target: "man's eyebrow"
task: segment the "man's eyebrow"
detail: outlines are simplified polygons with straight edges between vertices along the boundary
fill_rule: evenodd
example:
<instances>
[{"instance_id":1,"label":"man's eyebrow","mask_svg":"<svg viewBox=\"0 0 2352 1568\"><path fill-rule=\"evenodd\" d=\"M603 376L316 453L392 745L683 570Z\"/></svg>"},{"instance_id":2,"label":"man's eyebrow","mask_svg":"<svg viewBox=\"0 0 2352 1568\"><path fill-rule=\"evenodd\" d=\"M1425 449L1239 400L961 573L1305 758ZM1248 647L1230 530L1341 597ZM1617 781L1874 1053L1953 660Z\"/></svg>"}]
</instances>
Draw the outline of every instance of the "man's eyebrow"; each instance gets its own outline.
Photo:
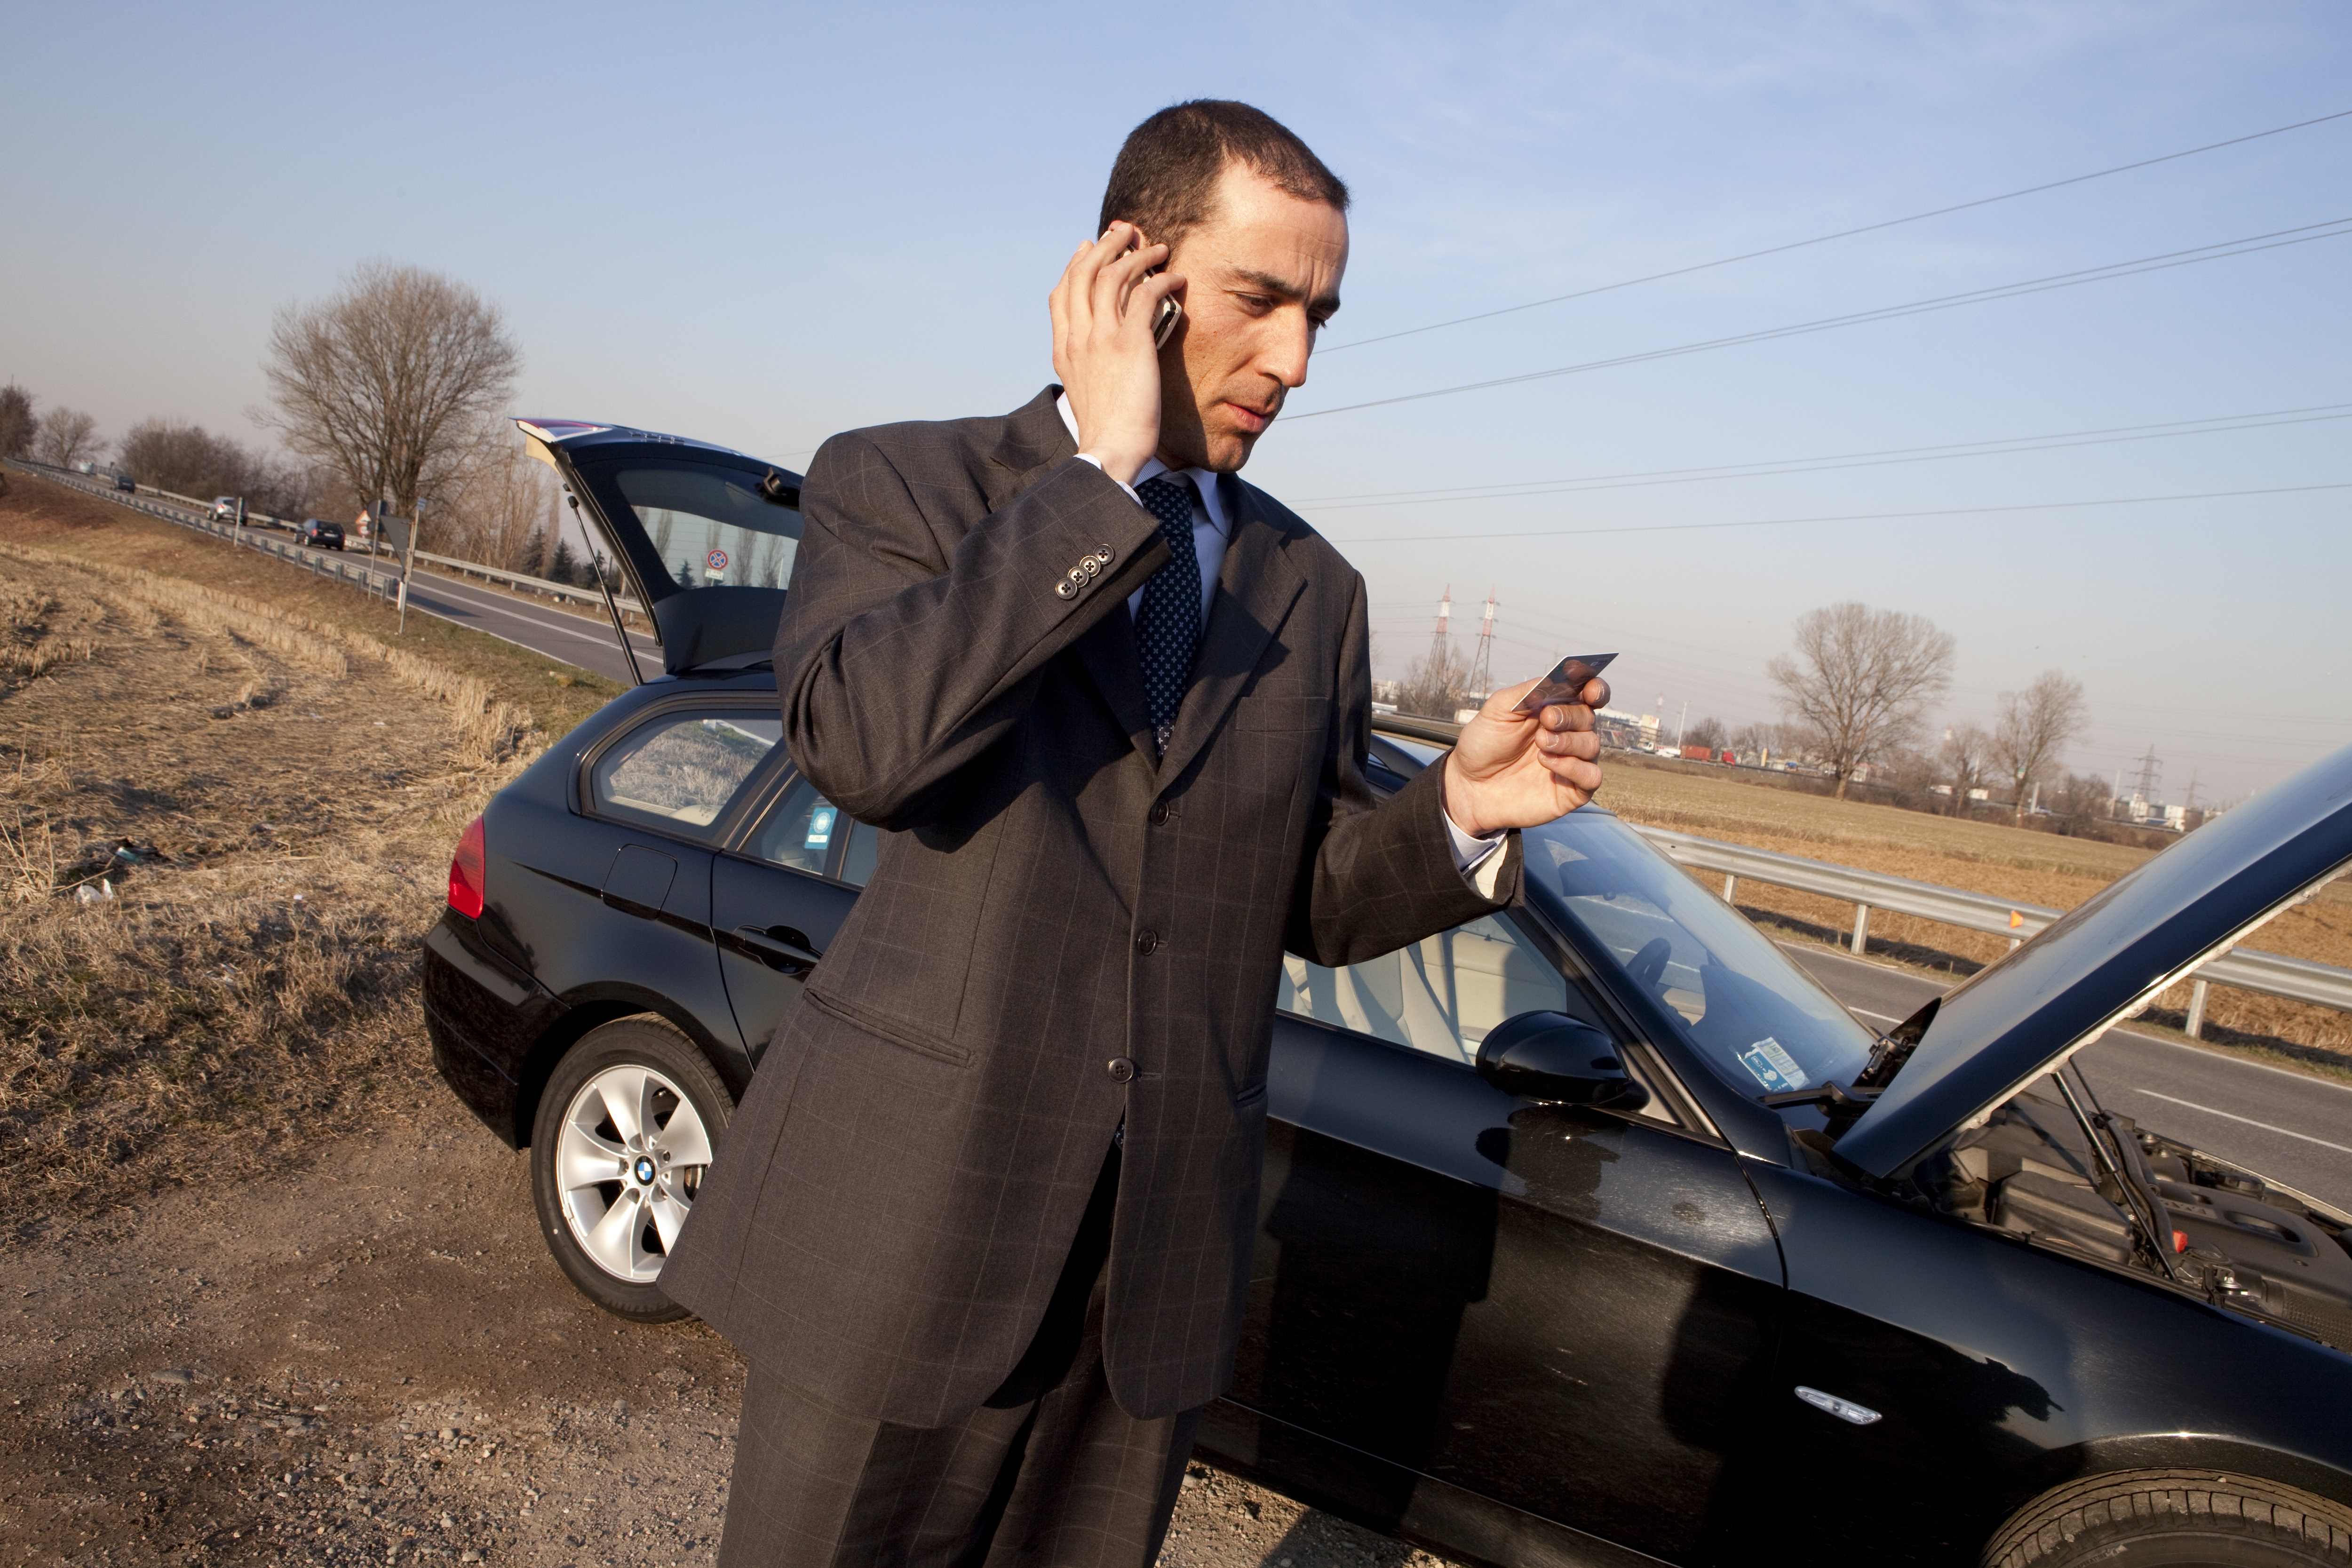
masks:
<instances>
[{"instance_id":1,"label":"man's eyebrow","mask_svg":"<svg viewBox=\"0 0 2352 1568\"><path fill-rule=\"evenodd\" d=\"M1271 274L1243 267L1232 267L1227 269L1229 281L1250 287L1285 300L1297 300L1304 298L1304 290L1297 284ZM1319 310L1326 317L1339 310L1340 301L1338 294L1328 294L1308 301L1309 310Z\"/></svg>"}]
</instances>

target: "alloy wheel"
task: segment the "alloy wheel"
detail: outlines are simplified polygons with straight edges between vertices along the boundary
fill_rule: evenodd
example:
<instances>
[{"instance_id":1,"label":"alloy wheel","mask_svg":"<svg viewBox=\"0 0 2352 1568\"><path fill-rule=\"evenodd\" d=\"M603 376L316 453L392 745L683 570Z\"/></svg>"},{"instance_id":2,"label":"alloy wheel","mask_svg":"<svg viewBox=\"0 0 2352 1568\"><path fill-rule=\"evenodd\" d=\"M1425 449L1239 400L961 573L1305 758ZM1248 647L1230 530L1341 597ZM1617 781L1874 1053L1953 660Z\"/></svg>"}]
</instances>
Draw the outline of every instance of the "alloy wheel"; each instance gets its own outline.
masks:
<instances>
[{"instance_id":1,"label":"alloy wheel","mask_svg":"<svg viewBox=\"0 0 2352 1568\"><path fill-rule=\"evenodd\" d=\"M564 1113L554 1155L554 1169L563 1219L582 1251L607 1274L635 1285L656 1281L713 1155L710 1137L692 1101L664 1074L641 1065L622 1063L595 1073L574 1094Z\"/></svg>"}]
</instances>

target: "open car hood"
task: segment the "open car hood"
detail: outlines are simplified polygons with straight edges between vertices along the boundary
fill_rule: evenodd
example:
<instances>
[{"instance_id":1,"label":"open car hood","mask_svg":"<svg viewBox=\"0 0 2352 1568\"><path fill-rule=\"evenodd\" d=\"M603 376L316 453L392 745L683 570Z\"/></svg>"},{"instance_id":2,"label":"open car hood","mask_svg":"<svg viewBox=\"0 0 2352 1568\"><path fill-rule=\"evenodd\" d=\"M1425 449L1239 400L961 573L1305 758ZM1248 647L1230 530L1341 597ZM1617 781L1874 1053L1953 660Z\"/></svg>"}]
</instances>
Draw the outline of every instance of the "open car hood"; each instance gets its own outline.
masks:
<instances>
[{"instance_id":1,"label":"open car hood","mask_svg":"<svg viewBox=\"0 0 2352 1568\"><path fill-rule=\"evenodd\" d=\"M531 455L554 467L579 504L583 521L601 536L624 581L609 586L634 595L652 616L667 674L757 662L772 650L801 532L799 474L722 447L623 426L561 419L517 418Z\"/></svg>"},{"instance_id":2,"label":"open car hood","mask_svg":"<svg viewBox=\"0 0 2352 1568\"><path fill-rule=\"evenodd\" d=\"M2352 747L2347 747L2200 826L1948 994L1894 1079L1837 1141L1837 1154L1878 1177L1892 1174L1952 1131L1977 1121L2258 927L2352 866Z\"/></svg>"}]
</instances>

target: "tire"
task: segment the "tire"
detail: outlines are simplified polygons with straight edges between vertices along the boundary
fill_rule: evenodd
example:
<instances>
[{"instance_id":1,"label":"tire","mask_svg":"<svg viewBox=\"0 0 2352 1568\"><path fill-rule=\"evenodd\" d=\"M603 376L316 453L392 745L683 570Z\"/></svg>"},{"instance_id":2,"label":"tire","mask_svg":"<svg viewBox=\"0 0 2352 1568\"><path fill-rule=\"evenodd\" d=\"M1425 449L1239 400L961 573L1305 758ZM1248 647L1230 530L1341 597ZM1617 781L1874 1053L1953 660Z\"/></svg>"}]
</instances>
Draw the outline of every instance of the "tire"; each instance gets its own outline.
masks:
<instances>
[{"instance_id":1,"label":"tire","mask_svg":"<svg viewBox=\"0 0 2352 1568\"><path fill-rule=\"evenodd\" d=\"M609 1312L635 1322L663 1322L690 1315L658 1289L659 1271L732 1113L733 1100L697 1045L676 1026L654 1016L637 1016L609 1023L588 1033L562 1058L542 1090L534 1120L530 1163L535 1205L543 1235L558 1264L580 1291Z\"/></svg>"},{"instance_id":2,"label":"tire","mask_svg":"<svg viewBox=\"0 0 2352 1568\"><path fill-rule=\"evenodd\" d=\"M2124 1568L2184 1568L2191 1564L2227 1568L2346 1568L2352 1563L2352 1510L2289 1486L2206 1469L2166 1469L2092 1477L2057 1488L2019 1510L1988 1545L1980 1561L1984 1568L2073 1568L2092 1563Z\"/></svg>"}]
</instances>

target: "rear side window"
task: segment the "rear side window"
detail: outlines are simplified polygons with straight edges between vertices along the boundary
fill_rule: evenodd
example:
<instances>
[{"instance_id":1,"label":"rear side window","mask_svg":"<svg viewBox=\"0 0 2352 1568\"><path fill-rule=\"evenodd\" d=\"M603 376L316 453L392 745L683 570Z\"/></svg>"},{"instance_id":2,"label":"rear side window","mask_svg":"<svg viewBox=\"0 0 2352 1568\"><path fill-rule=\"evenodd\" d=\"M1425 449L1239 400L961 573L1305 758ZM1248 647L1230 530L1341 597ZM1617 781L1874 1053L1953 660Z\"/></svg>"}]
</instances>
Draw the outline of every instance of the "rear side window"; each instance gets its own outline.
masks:
<instances>
[{"instance_id":1,"label":"rear side window","mask_svg":"<svg viewBox=\"0 0 2352 1568\"><path fill-rule=\"evenodd\" d=\"M604 752L591 767L589 794L596 814L703 837L781 742L781 719L751 713L715 713L703 710L656 716Z\"/></svg>"},{"instance_id":2,"label":"rear side window","mask_svg":"<svg viewBox=\"0 0 2352 1568\"><path fill-rule=\"evenodd\" d=\"M795 778L742 847L744 852L765 861L863 887L871 879L878 851L878 833L873 826L855 821L822 795L807 778Z\"/></svg>"}]
</instances>

